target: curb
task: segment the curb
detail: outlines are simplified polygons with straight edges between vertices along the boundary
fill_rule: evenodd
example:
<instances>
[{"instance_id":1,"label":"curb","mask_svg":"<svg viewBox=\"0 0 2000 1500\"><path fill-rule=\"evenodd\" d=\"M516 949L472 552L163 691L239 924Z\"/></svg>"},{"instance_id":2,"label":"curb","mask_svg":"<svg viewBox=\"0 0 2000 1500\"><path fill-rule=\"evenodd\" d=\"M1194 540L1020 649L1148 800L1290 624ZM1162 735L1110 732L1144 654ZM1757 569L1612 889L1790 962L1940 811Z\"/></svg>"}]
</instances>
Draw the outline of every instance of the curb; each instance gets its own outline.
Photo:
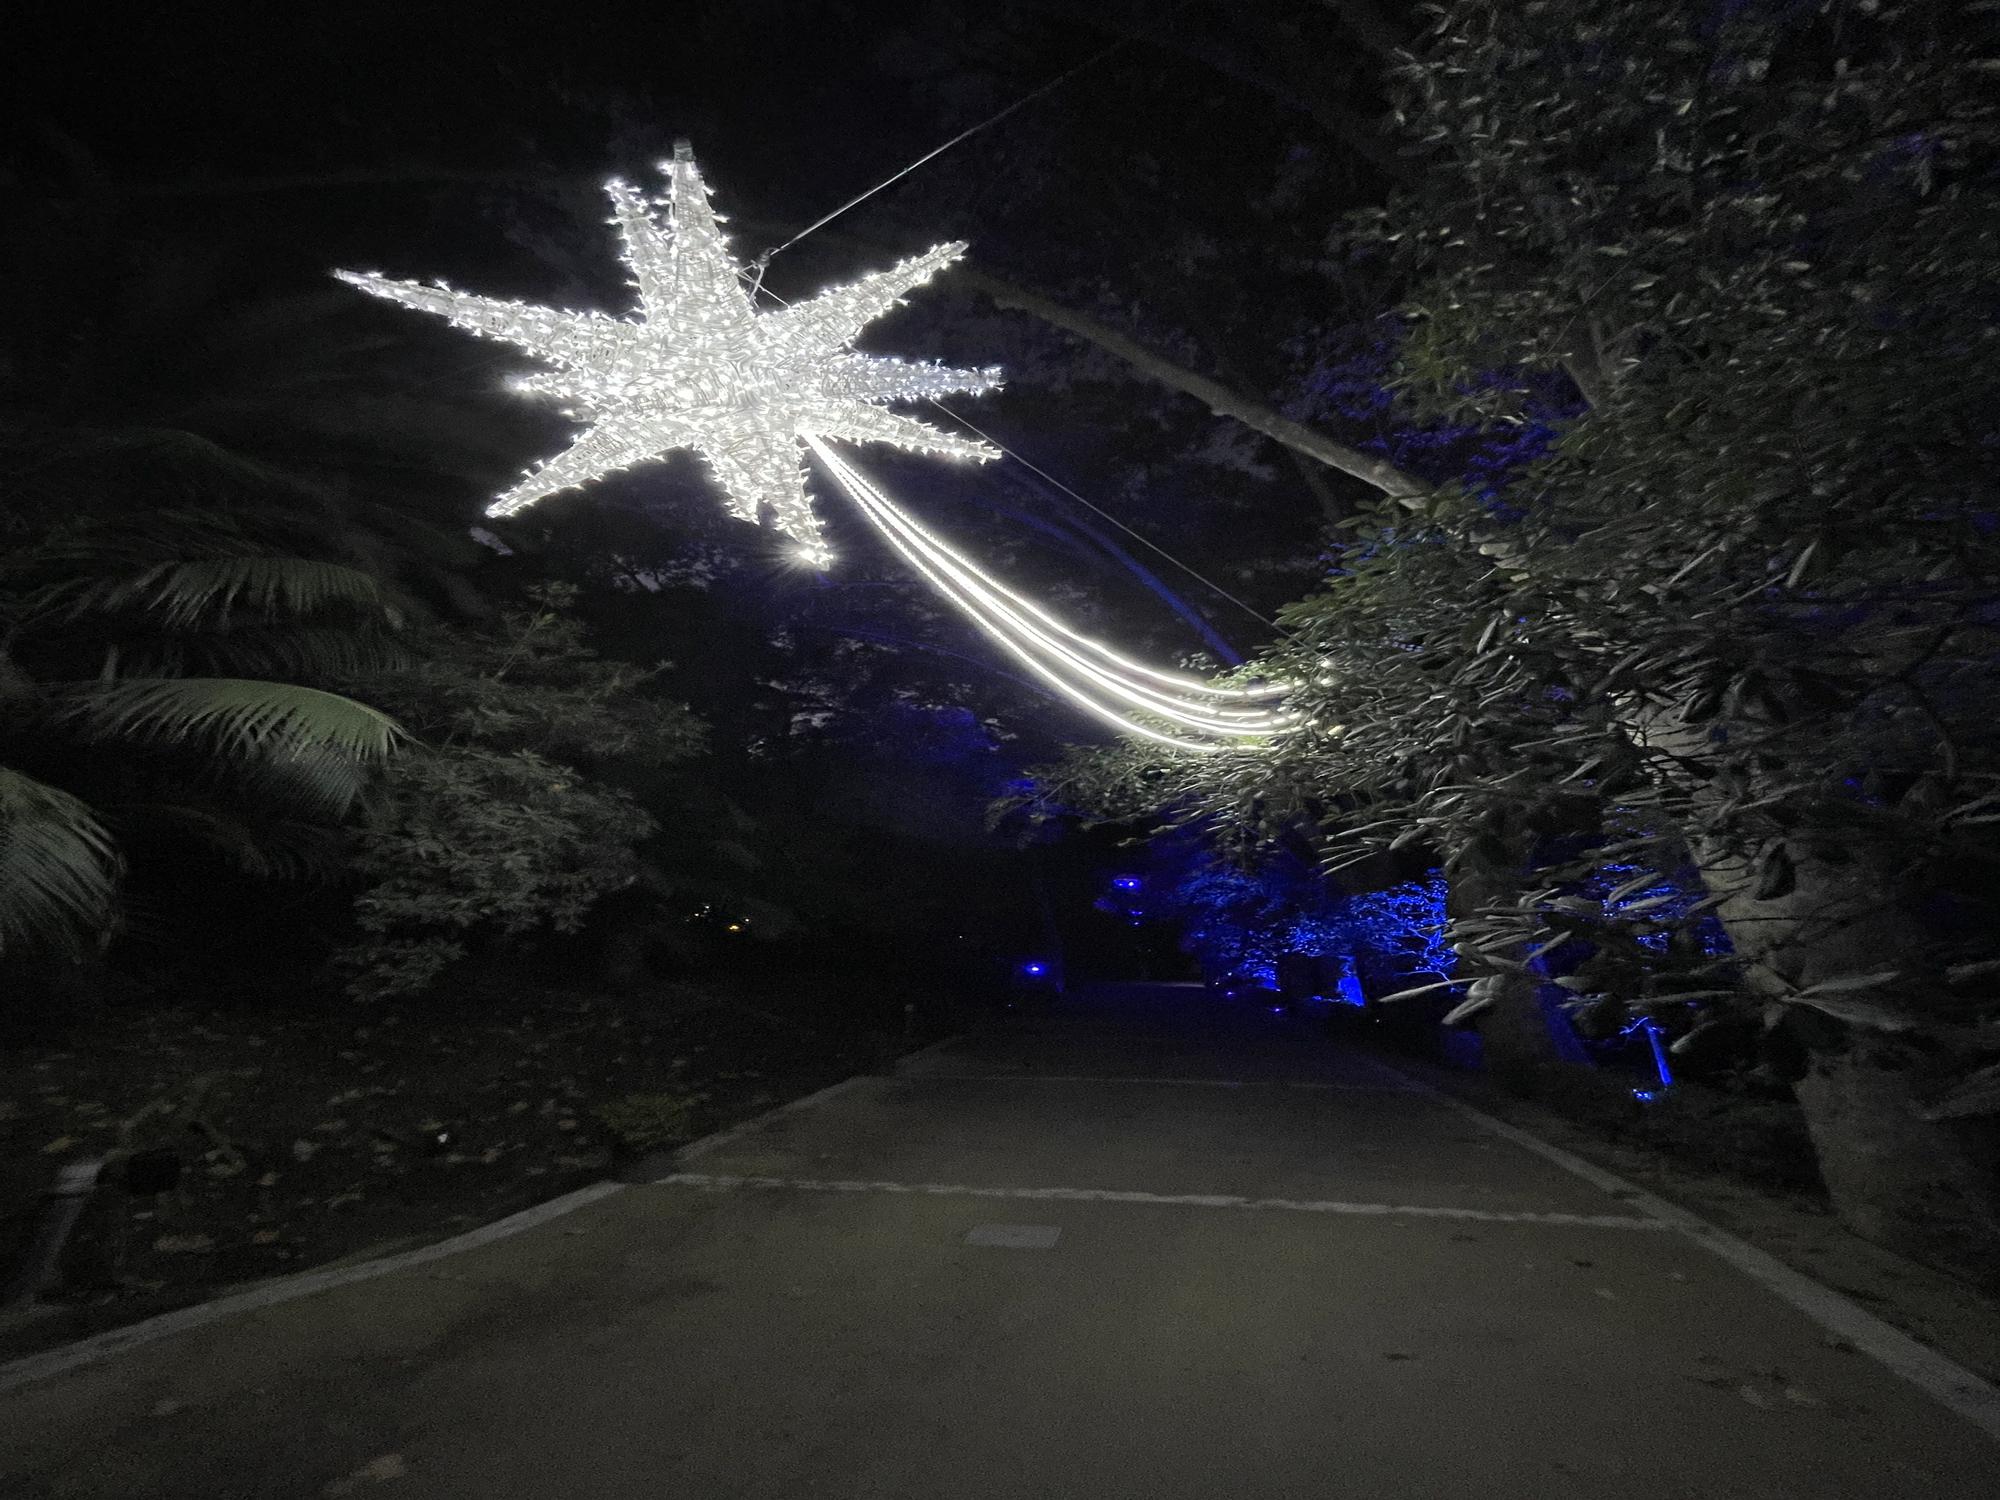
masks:
<instances>
[{"instance_id":1,"label":"curb","mask_svg":"<svg viewBox=\"0 0 2000 1500\"><path fill-rule=\"evenodd\" d=\"M646 1158L616 1178L599 1181L475 1229L426 1246L335 1269L308 1271L255 1283L242 1290L95 1335L0 1365L0 1394L242 1313L265 1308L404 1270L507 1239L622 1192L666 1176L680 1164L707 1155L774 1118L812 1108L870 1080L895 1075L857 1074L665 1153ZM954 1035L894 1059L892 1071L909 1061L944 1050L960 1038Z\"/></svg>"}]
</instances>

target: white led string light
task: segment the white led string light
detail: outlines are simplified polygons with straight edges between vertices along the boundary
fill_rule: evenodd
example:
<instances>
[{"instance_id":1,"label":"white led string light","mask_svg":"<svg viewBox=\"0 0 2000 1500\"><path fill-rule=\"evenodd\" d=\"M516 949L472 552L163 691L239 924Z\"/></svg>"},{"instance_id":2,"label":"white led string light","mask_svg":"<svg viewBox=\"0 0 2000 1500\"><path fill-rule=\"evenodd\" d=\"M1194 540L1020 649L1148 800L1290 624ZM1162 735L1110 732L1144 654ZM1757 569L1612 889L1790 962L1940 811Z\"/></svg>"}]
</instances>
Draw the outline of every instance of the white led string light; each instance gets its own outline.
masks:
<instances>
[{"instance_id":1,"label":"white led string light","mask_svg":"<svg viewBox=\"0 0 2000 1500\"><path fill-rule=\"evenodd\" d=\"M1286 720L1270 711L1189 703L1088 660L1056 635L1002 599L1019 599L985 572L930 533L818 440L809 437L807 443L876 526L909 539L920 553L952 581L952 595L982 622L1034 643L1037 648L1124 697L1136 707L1186 713L1188 727L1259 732L1280 727ZM1115 658L1108 649L1033 608L1033 615L1050 624L1064 637ZM1227 691L1187 678L1206 693Z\"/></svg>"},{"instance_id":2,"label":"white led string light","mask_svg":"<svg viewBox=\"0 0 2000 1500\"><path fill-rule=\"evenodd\" d=\"M516 381L518 391L557 400L568 414L590 423L567 450L532 469L488 508L488 515L509 516L542 498L687 447L697 451L723 488L731 513L756 524L768 510L776 527L799 543L802 556L822 566L831 559L808 495L799 445L801 431L983 461L998 456L990 445L887 410L885 404L995 388L998 370L958 370L854 353L851 347L863 328L964 253L964 244L946 244L777 312L759 312L744 285L690 150L683 142L660 168L669 183L666 195L653 201L620 180L606 186L640 305L636 320L560 311L365 273L334 273L372 295L445 318L463 330L515 344L555 368Z\"/></svg>"},{"instance_id":3,"label":"white led string light","mask_svg":"<svg viewBox=\"0 0 2000 1500\"><path fill-rule=\"evenodd\" d=\"M1120 727L1187 750L1241 748L1291 727L1295 716L1281 711L1230 707L1168 696L1121 670L1094 663L1068 643L1076 643L1115 663L1125 659L1028 603L918 524L816 437L808 436L806 443L860 510L935 587L1011 652L1072 699ZM1088 691L1092 688L1129 708L1218 739L1194 742L1163 734ZM1248 691L1269 699L1288 691L1282 687L1241 690L1221 688L1192 679L1170 678L1198 695L1219 696ZM1147 677L1171 677L1140 668Z\"/></svg>"},{"instance_id":4,"label":"white led string light","mask_svg":"<svg viewBox=\"0 0 2000 1500\"><path fill-rule=\"evenodd\" d=\"M997 369L963 370L855 353L851 347L863 328L964 253L964 244L947 244L799 303L764 312L731 253L689 147L679 142L674 160L660 164L668 192L652 200L618 180L606 185L640 307L632 319L557 310L361 273L334 273L369 294L442 317L468 332L513 343L553 368L515 381L517 390L562 402L564 413L588 424L568 449L534 468L488 507L489 516L510 516L545 497L689 447L701 457L722 487L730 513L756 524L765 518L796 542L801 559L822 567L832 559L805 484L801 443L808 445L866 520L938 591L1057 692L1121 729L1188 752L1252 748L1297 723L1293 714L1269 706L1290 691L1286 686L1225 687L1132 661L999 582L917 522L829 448L823 439L869 442L981 461L1000 456L992 445L886 409L889 403L988 391L1000 383Z\"/></svg>"},{"instance_id":5,"label":"white led string light","mask_svg":"<svg viewBox=\"0 0 2000 1500\"><path fill-rule=\"evenodd\" d=\"M1141 721L1132 720L1067 680L1026 647L1017 643L1002 633L989 630L998 644L1061 695L1069 699L1085 711L1108 722L1123 732L1136 735L1176 749L1197 753L1213 753L1223 747L1212 741L1184 740ZM885 536L899 553L946 598L955 600L955 595L941 575L927 563L921 555L892 530L884 528Z\"/></svg>"}]
</instances>

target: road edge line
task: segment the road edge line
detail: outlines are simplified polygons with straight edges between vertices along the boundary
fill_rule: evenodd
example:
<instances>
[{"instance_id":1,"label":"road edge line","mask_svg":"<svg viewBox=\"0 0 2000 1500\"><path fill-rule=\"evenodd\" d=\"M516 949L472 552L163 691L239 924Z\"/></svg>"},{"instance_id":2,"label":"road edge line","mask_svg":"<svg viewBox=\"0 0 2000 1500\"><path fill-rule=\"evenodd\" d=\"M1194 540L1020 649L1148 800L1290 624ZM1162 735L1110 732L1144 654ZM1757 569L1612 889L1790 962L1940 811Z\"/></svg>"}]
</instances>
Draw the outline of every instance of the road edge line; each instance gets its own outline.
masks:
<instances>
[{"instance_id":1,"label":"road edge line","mask_svg":"<svg viewBox=\"0 0 2000 1500\"><path fill-rule=\"evenodd\" d=\"M624 1175L598 1181L445 1240L348 1266L300 1272L251 1284L246 1288L0 1364L0 1395L233 1316L372 1279L507 1239L653 1179ZM662 1155L674 1163L693 1160L725 1145L773 1117L810 1108L882 1074L858 1073L815 1092L772 1108ZM954 1035L897 1058L895 1064L941 1050L960 1038Z\"/></svg>"},{"instance_id":2,"label":"road edge line","mask_svg":"<svg viewBox=\"0 0 2000 1500\"><path fill-rule=\"evenodd\" d=\"M344 1267L308 1271L255 1283L247 1289L195 1304L0 1365L0 1394L229 1317L403 1270L513 1236L625 1190L626 1184L608 1180L594 1183L443 1241Z\"/></svg>"},{"instance_id":3,"label":"road edge line","mask_svg":"<svg viewBox=\"0 0 2000 1500\"><path fill-rule=\"evenodd\" d=\"M1818 1324L1981 1430L1989 1438L2000 1443L2000 1390L1947 1356L1900 1331L1836 1291L1745 1240L1571 1152L1492 1115L1442 1089L1377 1060L1368 1061L1496 1135L1539 1156L1676 1229Z\"/></svg>"}]
</instances>

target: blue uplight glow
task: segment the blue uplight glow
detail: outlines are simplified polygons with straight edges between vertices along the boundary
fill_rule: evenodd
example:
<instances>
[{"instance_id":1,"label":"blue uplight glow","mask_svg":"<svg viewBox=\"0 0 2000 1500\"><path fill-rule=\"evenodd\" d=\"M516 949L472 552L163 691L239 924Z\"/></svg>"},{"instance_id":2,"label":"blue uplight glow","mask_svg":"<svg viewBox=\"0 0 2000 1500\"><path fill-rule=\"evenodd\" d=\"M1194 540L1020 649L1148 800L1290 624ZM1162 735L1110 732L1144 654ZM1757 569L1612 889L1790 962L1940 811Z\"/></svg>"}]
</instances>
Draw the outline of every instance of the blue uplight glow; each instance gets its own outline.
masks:
<instances>
[{"instance_id":1,"label":"blue uplight glow","mask_svg":"<svg viewBox=\"0 0 2000 1500\"><path fill-rule=\"evenodd\" d=\"M1037 961L1030 961L1022 964L1022 972L1031 977L1040 977L1047 972L1046 965Z\"/></svg>"},{"instance_id":2,"label":"blue uplight glow","mask_svg":"<svg viewBox=\"0 0 2000 1500\"><path fill-rule=\"evenodd\" d=\"M1141 888L1142 882L1140 877L1133 875L1120 875L1113 878L1112 885L1117 889L1123 891L1135 891Z\"/></svg>"},{"instance_id":3,"label":"blue uplight glow","mask_svg":"<svg viewBox=\"0 0 2000 1500\"><path fill-rule=\"evenodd\" d=\"M1628 1036L1642 1032L1649 1043L1660 1087L1658 1091L1635 1091L1635 1096L1651 1099L1673 1086L1674 1080L1660 1026L1650 1017L1641 1017L1622 1029L1621 1035Z\"/></svg>"}]
</instances>

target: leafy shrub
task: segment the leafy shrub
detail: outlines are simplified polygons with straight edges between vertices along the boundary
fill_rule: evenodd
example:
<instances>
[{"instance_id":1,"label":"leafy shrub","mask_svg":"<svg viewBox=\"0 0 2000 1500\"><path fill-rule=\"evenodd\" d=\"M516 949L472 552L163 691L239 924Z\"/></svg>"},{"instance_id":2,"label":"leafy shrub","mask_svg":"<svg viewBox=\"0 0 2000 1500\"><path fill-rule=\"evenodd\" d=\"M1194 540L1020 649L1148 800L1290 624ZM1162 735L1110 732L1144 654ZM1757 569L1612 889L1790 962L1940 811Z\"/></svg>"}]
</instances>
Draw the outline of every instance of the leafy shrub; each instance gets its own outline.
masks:
<instances>
[{"instance_id":1,"label":"leafy shrub","mask_svg":"<svg viewBox=\"0 0 2000 1500\"><path fill-rule=\"evenodd\" d=\"M704 1094L663 1093L659 1094L632 1094L594 1106L592 1112L623 1148L637 1154L663 1150L695 1137L699 1113L708 1096Z\"/></svg>"}]
</instances>

